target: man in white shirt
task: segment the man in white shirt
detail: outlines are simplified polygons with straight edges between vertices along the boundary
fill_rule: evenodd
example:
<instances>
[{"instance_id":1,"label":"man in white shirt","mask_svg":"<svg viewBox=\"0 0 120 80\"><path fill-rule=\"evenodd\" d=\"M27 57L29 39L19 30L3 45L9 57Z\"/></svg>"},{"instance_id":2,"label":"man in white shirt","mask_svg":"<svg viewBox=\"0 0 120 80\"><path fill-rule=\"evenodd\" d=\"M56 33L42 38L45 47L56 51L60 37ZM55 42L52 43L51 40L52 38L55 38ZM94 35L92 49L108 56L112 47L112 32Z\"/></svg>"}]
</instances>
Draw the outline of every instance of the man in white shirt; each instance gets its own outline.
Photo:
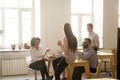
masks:
<instances>
[{"instance_id":1,"label":"man in white shirt","mask_svg":"<svg viewBox=\"0 0 120 80\"><path fill-rule=\"evenodd\" d=\"M87 30L89 33L88 38L92 39L91 40L91 46L97 51L99 47L99 37L97 33L93 32L93 27L92 23L88 23L87 26Z\"/></svg>"}]
</instances>

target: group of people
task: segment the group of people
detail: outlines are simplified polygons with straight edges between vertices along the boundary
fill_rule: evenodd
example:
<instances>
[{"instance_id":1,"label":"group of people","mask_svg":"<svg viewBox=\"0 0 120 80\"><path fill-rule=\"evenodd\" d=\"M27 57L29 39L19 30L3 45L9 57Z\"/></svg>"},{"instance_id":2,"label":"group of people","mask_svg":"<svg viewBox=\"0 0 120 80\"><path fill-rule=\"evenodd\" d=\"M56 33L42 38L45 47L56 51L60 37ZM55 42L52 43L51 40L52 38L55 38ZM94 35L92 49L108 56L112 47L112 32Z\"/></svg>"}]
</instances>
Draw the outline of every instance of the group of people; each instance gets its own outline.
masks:
<instances>
[{"instance_id":1,"label":"group of people","mask_svg":"<svg viewBox=\"0 0 120 80\"><path fill-rule=\"evenodd\" d=\"M97 49L98 51L99 45L99 39L98 35L94 32L93 31L93 25L91 23L87 24L87 29L89 33L89 37L84 39L83 46L82 44L83 48L83 52L78 52L77 47L77 40L75 36L72 31L71 26L69 23L65 23L64 28L64 32L65 36L64 36L63 40L59 40L57 44L59 46L60 46L63 52L63 55L53 60L52 63L54 71L55 80L60 80L60 76L61 74L64 70L69 64L74 63L74 62L76 58L76 56L80 57L81 59L88 60L88 61L90 65L90 72L94 73L96 72L96 68L98 64ZM52 80L53 76L49 76L49 74L47 70L47 67L45 63L45 59L44 57L45 55L50 49L47 49L44 51L42 49L39 45L40 45L40 38L33 37L31 40L31 45L32 47L30 48L31 60L30 68L37 70L39 70L40 71L42 76L42 80ZM76 67L74 70L73 77L72 75L72 80L81 80L82 73L84 72L84 67ZM44 54L42 53L46 53Z\"/></svg>"}]
</instances>

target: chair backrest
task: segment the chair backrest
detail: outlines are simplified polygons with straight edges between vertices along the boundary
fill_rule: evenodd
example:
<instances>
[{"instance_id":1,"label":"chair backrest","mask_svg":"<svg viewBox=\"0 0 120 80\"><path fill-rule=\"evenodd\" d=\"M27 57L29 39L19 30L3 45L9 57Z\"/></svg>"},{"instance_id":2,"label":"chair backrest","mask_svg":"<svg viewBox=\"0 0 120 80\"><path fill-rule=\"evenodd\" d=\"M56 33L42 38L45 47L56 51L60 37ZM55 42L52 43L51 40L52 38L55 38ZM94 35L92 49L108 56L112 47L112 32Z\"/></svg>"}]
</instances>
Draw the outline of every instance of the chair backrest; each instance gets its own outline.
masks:
<instances>
[{"instance_id":1,"label":"chair backrest","mask_svg":"<svg viewBox=\"0 0 120 80\"><path fill-rule=\"evenodd\" d=\"M99 58L99 62L97 66L97 70L96 73L89 73L92 75L97 77L98 79L100 76L101 68L101 64L102 62Z\"/></svg>"}]
</instances>

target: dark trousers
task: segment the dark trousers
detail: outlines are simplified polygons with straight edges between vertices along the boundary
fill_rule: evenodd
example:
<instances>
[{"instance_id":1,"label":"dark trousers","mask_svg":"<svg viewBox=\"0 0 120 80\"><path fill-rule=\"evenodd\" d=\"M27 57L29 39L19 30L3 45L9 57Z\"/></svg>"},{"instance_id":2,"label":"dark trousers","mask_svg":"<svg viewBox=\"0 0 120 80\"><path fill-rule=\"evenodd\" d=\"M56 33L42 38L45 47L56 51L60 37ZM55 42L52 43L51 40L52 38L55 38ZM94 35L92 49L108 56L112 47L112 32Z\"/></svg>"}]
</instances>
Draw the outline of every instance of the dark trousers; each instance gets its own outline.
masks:
<instances>
[{"instance_id":1,"label":"dark trousers","mask_svg":"<svg viewBox=\"0 0 120 80\"><path fill-rule=\"evenodd\" d=\"M66 62L64 57L62 56L63 57L59 57L53 60L52 63L54 71L55 76L55 80L60 80L60 75L68 65Z\"/></svg>"},{"instance_id":2,"label":"dark trousers","mask_svg":"<svg viewBox=\"0 0 120 80\"><path fill-rule=\"evenodd\" d=\"M45 60L40 60L32 63L31 63L29 67L35 70L39 70L40 71L42 76L42 80L45 80L45 74L48 79L49 76L45 62Z\"/></svg>"},{"instance_id":3,"label":"dark trousers","mask_svg":"<svg viewBox=\"0 0 120 80\"><path fill-rule=\"evenodd\" d=\"M86 72L85 71L84 67L75 67L74 70L72 78L72 80L81 80L82 74L82 73ZM90 72L95 73L96 71L96 69L90 67Z\"/></svg>"}]
</instances>

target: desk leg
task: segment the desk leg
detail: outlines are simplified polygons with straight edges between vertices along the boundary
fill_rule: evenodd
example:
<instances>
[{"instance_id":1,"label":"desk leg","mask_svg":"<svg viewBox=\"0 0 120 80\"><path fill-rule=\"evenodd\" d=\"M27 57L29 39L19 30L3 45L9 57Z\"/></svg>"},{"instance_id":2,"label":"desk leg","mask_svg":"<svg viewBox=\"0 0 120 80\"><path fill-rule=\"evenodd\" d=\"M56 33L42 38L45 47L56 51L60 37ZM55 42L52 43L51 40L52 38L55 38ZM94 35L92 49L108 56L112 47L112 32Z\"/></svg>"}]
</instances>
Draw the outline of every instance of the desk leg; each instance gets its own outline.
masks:
<instances>
[{"instance_id":1,"label":"desk leg","mask_svg":"<svg viewBox=\"0 0 120 80\"><path fill-rule=\"evenodd\" d=\"M51 61L50 59L48 62L48 73L49 73Z\"/></svg>"}]
</instances>

